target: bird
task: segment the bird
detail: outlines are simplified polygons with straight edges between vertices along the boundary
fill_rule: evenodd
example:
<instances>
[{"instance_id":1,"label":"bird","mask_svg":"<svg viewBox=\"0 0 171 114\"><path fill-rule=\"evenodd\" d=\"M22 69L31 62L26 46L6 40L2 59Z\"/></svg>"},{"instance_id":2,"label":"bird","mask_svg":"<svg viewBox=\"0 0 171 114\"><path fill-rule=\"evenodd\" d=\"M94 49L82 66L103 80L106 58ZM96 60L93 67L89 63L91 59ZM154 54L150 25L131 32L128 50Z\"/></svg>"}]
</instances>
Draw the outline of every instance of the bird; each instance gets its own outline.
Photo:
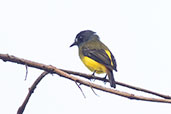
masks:
<instances>
[{"instance_id":1,"label":"bird","mask_svg":"<svg viewBox=\"0 0 171 114\"><path fill-rule=\"evenodd\" d=\"M116 88L116 84L113 72L114 69L117 73L117 66L115 58L112 53L106 45L100 41L100 37L94 31L90 30L84 30L80 32L76 35L74 42L70 47L77 46L78 46L79 54L79 56L81 60L88 69L93 72L93 76L96 72L98 74L105 73L106 73L105 79L107 75L108 76L109 82L111 87Z\"/></svg>"}]
</instances>

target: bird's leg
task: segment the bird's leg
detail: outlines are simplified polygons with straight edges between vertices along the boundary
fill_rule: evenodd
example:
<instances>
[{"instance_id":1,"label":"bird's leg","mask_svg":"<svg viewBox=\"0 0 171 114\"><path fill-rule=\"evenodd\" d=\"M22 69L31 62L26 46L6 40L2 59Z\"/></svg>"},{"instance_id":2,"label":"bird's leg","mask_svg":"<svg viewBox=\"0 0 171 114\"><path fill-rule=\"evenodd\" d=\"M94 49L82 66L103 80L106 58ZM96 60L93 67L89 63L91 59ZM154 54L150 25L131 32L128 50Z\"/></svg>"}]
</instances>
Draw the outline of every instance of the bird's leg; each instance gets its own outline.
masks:
<instances>
[{"instance_id":1,"label":"bird's leg","mask_svg":"<svg viewBox=\"0 0 171 114\"><path fill-rule=\"evenodd\" d=\"M106 80L107 75L107 73L103 79Z\"/></svg>"},{"instance_id":2,"label":"bird's leg","mask_svg":"<svg viewBox=\"0 0 171 114\"><path fill-rule=\"evenodd\" d=\"M95 81L94 77L95 77L96 70L95 70L92 75L92 79L89 79Z\"/></svg>"},{"instance_id":3,"label":"bird's leg","mask_svg":"<svg viewBox=\"0 0 171 114\"><path fill-rule=\"evenodd\" d=\"M92 75L95 76L96 71L95 69Z\"/></svg>"},{"instance_id":4,"label":"bird's leg","mask_svg":"<svg viewBox=\"0 0 171 114\"><path fill-rule=\"evenodd\" d=\"M107 80L106 82L107 73L103 79L104 79L104 84L106 84Z\"/></svg>"}]
</instances>

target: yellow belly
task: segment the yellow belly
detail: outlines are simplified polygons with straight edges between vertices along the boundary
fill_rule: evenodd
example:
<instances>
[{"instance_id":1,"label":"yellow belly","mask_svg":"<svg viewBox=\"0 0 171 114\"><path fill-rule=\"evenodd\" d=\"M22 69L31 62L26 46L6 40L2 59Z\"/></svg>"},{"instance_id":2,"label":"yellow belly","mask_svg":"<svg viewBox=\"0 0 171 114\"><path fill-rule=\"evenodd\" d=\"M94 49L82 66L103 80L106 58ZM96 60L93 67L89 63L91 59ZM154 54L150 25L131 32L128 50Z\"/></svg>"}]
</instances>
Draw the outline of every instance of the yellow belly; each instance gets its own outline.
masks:
<instances>
[{"instance_id":1,"label":"yellow belly","mask_svg":"<svg viewBox=\"0 0 171 114\"><path fill-rule=\"evenodd\" d=\"M105 66L101 64L86 56L80 59L82 60L82 61L89 70L93 72L96 71L96 73L105 73L106 71L106 67Z\"/></svg>"}]
</instances>

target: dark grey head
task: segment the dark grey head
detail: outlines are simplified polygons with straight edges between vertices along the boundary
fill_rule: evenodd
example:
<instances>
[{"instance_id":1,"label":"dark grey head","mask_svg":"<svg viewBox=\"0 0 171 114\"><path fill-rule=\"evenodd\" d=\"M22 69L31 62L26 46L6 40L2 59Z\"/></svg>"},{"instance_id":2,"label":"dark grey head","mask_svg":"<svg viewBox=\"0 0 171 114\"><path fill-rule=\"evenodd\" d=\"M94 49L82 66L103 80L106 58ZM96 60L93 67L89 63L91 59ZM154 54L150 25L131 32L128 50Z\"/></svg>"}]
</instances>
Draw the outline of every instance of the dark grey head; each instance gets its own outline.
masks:
<instances>
[{"instance_id":1,"label":"dark grey head","mask_svg":"<svg viewBox=\"0 0 171 114\"><path fill-rule=\"evenodd\" d=\"M79 46L83 43L91 39L92 37L90 36L95 35L95 32L94 32L90 30L85 30L83 31L82 31L76 35L75 41L74 42L70 47L74 46L75 45Z\"/></svg>"}]
</instances>

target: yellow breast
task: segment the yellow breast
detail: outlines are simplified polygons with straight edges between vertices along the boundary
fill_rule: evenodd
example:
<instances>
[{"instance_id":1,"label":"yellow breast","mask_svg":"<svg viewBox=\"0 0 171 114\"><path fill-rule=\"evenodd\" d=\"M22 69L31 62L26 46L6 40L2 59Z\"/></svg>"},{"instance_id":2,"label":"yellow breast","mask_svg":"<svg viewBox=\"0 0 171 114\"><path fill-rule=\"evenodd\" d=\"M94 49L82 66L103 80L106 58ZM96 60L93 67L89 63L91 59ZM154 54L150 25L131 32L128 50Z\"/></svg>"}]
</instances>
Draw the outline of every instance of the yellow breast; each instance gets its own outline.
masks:
<instances>
[{"instance_id":1,"label":"yellow breast","mask_svg":"<svg viewBox=\"0 0 171 114\"><path fill-rule=\"evenodd\" d=\"M89 70L93 72L96 71L96 73L105 73L106 71L106 67L105 66L101 64L86 56L81 58L82 61Z\"/></svg>"}]
</instances>

